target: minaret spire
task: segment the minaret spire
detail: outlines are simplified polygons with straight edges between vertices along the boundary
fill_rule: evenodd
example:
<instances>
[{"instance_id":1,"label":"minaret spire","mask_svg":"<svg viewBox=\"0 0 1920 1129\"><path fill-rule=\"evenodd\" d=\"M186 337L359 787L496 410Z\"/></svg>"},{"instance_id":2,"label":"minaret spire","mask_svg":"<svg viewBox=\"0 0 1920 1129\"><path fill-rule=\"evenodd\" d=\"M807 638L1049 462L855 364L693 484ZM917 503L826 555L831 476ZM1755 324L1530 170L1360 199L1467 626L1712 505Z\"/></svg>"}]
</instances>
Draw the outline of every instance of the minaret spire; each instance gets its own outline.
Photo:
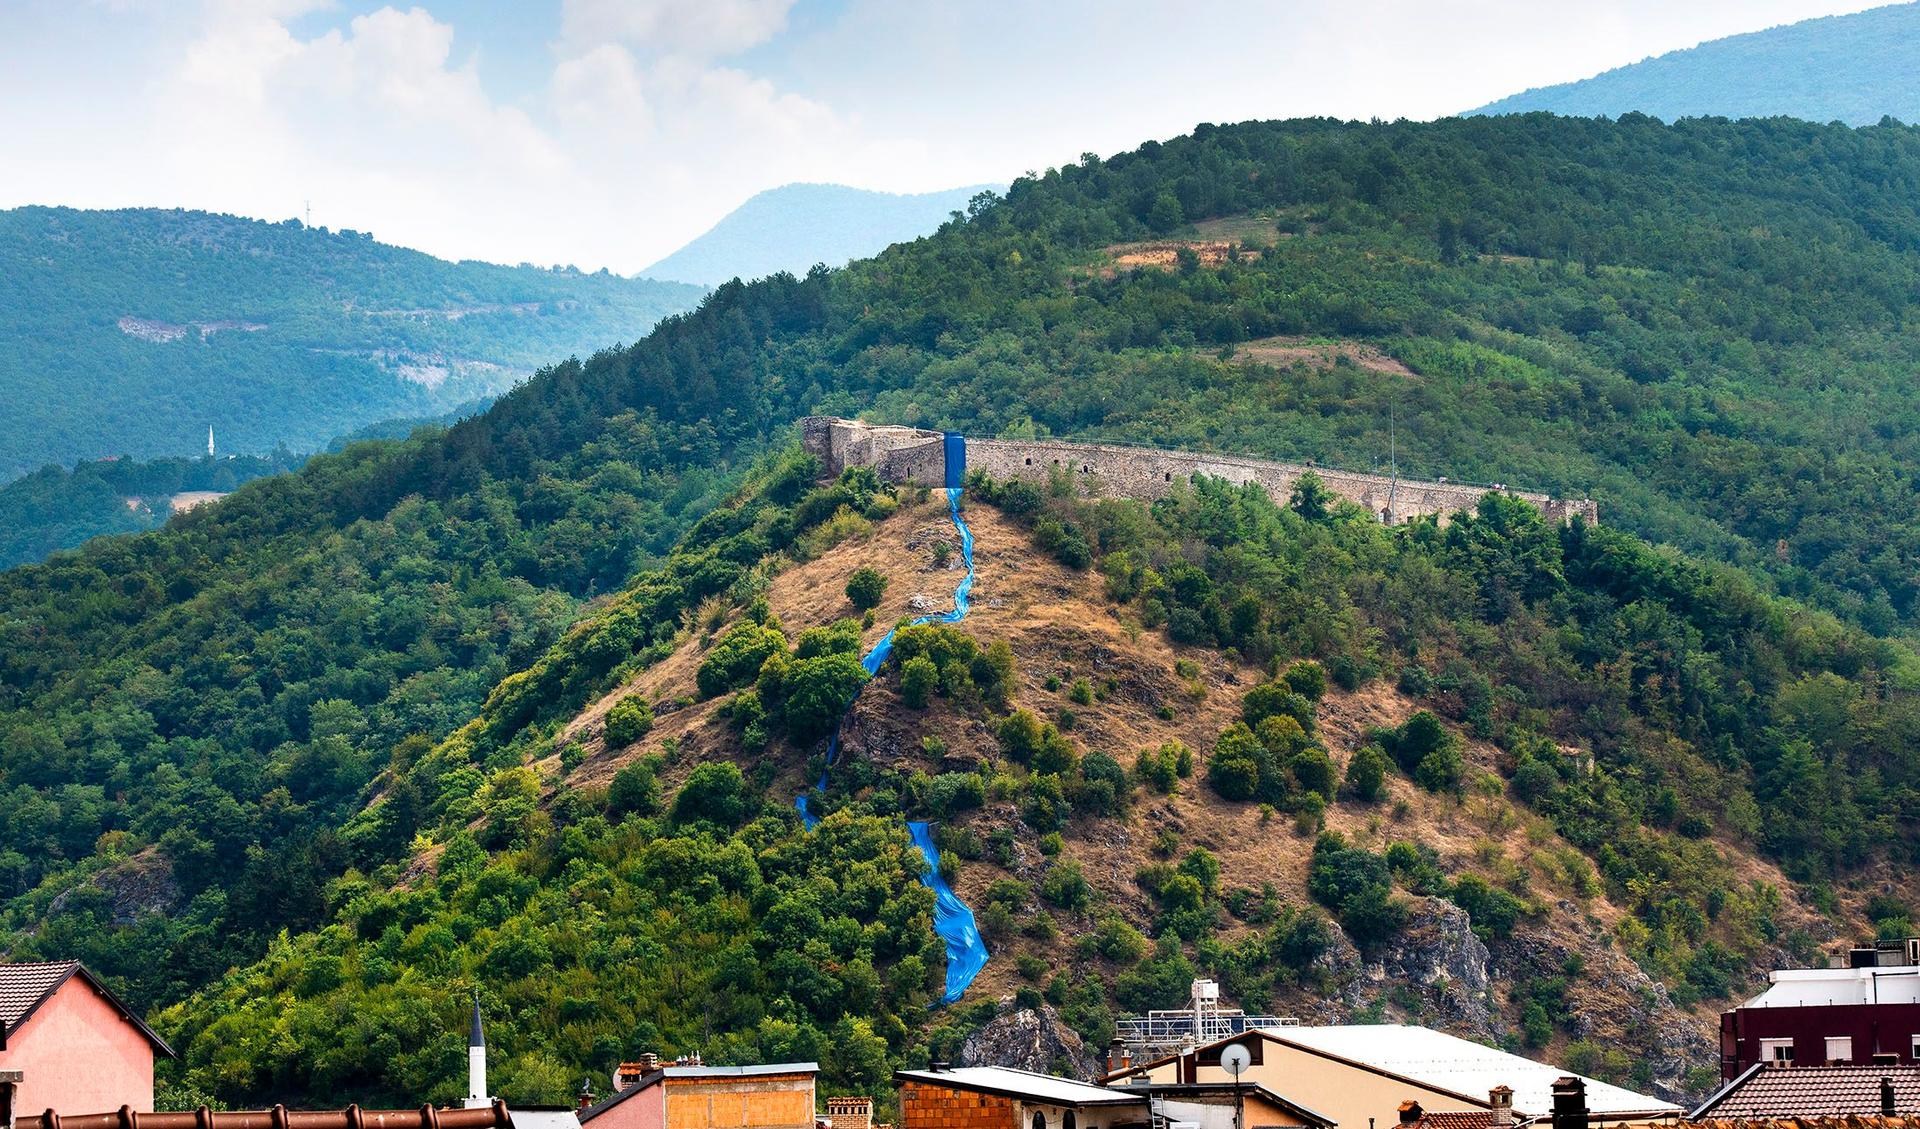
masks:
<instances>
[{"instance_id":1,"label":"minaret spire","mask_svg":"<svg viewBox=\"0 0 1920 1129\"><path fill-rule=\"evenodd\" d=\"M465 1108L485 1108L490 1104L486 1080L486 1051L478 992L475 988L473 995L469 1039L469 1092L464 1101Z\"/></svg>"},{"instance_id":2,"label":"minaret spire","mask_svg":"<svg viewBox=\"0 0 1920 1129\"><path fill-rule=\"evenodd\" d=\"M210 423L208 431L207 448L208 459L212 459L215 455L214 429Z\"/></svg>"}]
</instances>

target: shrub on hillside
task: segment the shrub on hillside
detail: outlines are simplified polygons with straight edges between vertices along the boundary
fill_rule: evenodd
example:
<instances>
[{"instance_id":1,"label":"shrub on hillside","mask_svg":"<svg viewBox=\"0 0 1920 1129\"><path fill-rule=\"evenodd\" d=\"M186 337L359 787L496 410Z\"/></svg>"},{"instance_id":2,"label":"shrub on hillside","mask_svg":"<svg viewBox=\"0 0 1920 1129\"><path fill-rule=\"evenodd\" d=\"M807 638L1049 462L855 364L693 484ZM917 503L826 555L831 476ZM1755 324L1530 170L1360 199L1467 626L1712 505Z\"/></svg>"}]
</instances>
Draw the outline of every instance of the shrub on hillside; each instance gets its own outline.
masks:
<instances>
[{"instance_id":1,"label":"shrub on hillside","mask_svg":"<svg viewBox=\"0 0 1920 1129\"><path fill-rule=\"evenodd\" d=\"M864 566L855 570L846 583L845 590L848 599L855 608L863 611L877 607L883 597L889 582L887 577L874 568Z\"/></svg>"},{"instance_id":2,"label":"shrub on hillside","mask_svg":"<svg viewBox=\"0 0 1920 1129\"><path fill-rule=\"evenodd\" d=\"M778 629L743 620L724 633L704 657L696 673L696 682L703 697L710 698L752 682L768 658L786 650L786 638Z\"/></svg>"},{"instance_id":3,"label":"shrub on hillside","mask_svg":"<svg viewBox=\"0 0 1920 1129\"><path fill-rule=\"evenodd\" d=\"M789 737L802 744L825 737L838 722L868 677L858 657L849 653L841 652L794 660L784 679L783 714Z\"/></svg>"},{"instance_id":4,"label":"shrub on hillside","mask_svg":"<svg viewBox=\"0 0 1920 1129\"><path fill-rule=\"evenodd\" d=\"M651 706L642 698L631 696L623 699L612 706L606 716L604 728L605 743L609 749L625 748L649 733L655 722L655 717Z\"/></svg>"},{"instance_id":5,"label":"shrub on hillside","mask_svg":"<svg viewBox=\"0 0 1920 1129\"><path fill-rule=\"evenodd\" d=\"M1220 735L1207 765L1207 781L1216 793L1229 800L1246 801L1254 799L1259 793L1262 780L1263 764L1270 764L1270 755L1244 724L1236 724Z\"/></svg>"},{"instance_id":6,"label":"shrub on hillside","mask_svg":"<svg viewBox=\"0 0 1920 1129\"><path fill-rule=\"evenodd\" d=\"M1385 778L1389 763L1385 754L1377 744L1368 744L1355 751L1349 761L1344 780L1345 793L1352 798L1366 802L1377 802L1385 793Z\"/></svg>"},{"instance_id":7,"label":"shrub on hillside","mask_svg":"<svg viewBox=\"0 0 1920 1129\"><path fill-rule=\"evenodd\" d=\"M658 810L660 792L657 776L657 760L651 757L622 767L616 772L609 786L607 800L608 815L617 818L627 815L652 815Z\"/></svg>"},{"instance_id":8,"label":"shrub on hillside","mask_svg":"<svg viewBox=\"0 0 1920 1129\"><path fill-rule=\"evenodd\" d=\"M1308 890L1312 898L1331 909L1356 944L1364 945L1385 939L1404 924L1408 913L1403 902L1393 895L1391 871L1384 857L1361 848L1351 847L1337 833L1323 833L1316 842L1309 869Z\"/></svg>"},{"instance_id":9,"label":"shrub on hillside","mask_svg":"<svg viewBox=\"0 0 1920 1129\"><path fill-rule=\"evenodd\" d=\"M707 822L724 829L736 828L743 820L747 811L746 782L739 768L731 762L708 762L696 767L675 799L671 814L673 822L678 825L700 822Z\"/></svg>"},{"instance_id":10,"label":"shrub on hillside","mask_svg":"<svg viewBox=\"0 0 1920 1129\"><path fill-rule=\"evenodd\" d=\"M939 669L931 659L924 655L917 655L901 665L900 680L900 690L902 698L908 706L918 709L925 708L939 681Z\"/></svg>"},{"instance_id":11,"label":"shrub on hillside","mask_svg":"<svg viewBox=\"0 0 1920 1129\"><path fill-rule=\"evenodd\" d=\"M1282 675L1281 680L1296 693L1312 702L1318 702L1325 694L1327 682L1326 670L1318 663L1307 659L1293 663Z\"/></svg>"},{"instance_id":12,"label":"shrub on hillside","mask_svg":"<svg viewBox=\"0 0 1920 1129\"><path fill-rule=\"evenodd\" d=\"M1286 716L1295 721L1305 733L1311 734L1315 728L1315 712L1312 702L1285 682L1276 680L1257 686L1246 694L1242 703L1242 719L1250 727L1257 727L1264 719L1274 716Z\"/></svg>"}]
</instances>

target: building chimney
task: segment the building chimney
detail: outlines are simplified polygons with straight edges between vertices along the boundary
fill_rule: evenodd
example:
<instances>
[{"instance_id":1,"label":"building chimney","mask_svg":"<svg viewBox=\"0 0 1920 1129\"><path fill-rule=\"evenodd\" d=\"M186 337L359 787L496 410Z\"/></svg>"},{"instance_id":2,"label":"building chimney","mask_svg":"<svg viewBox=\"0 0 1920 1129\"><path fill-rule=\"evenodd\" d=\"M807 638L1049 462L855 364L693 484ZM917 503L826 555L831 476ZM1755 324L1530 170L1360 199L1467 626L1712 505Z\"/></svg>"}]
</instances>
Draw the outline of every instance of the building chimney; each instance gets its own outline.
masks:
<instances>
[{"instance_id":1,"label":"building chimney","mask_svg":"<svg viewBox=\"0 0 1920 1129\"><path fill-rule=\"evenodd\" d=\"M583 1084L577 1096L577 1107L583 1110L594 1104L596 1097L592 1089L590 1077L583 1080Z\"/></svg>"},{"instance_id":2,"label":"building chimney","mask_svg":"<svg viewBox=\"0 0 1920 1129\"><path fill-rule=\"evenodd\" d=\"M1425 1114L1421 1106L1416 1100L1408 1100L1401 1102L1398 1108L1399 1125L1412 1125L1418 1123Z\"/></svg>"},{"instance_id":3,"label":"building chimney","mask_svg":"<svg viewBox=\"0 0 1920 1129\"><path fill-rule=\"evenodd\" d=\"M1891 1076L1882 1076L1879 1089L1880 1099L1880 1111L1882 1116L1890 1118L1896 1116L1895 1092Z\"/></svg>"},{"instance_id":4,"label":"building chimney","mask_svg":"<svg viewBox=\"0 0 1920 1129\"><path fill-rule=\"evenodd\" d=\"M1489 1091L1489 1104L1491 1113L1490 1124L1497 1129L1507 1129L1513 1125L1512 1088L1500 1084Z\"/></svg>"},{"instance_id":5,"label":"building chimney","mask_svg":"<svg viewBox=\"0 0 1920 1129\"><path fill-rule=\"evenodd\" d=\"M477 988L473 992L469 1042L469 1092L464 1101L465 1109L486 1108L492 1104L487 1094L486 1069L486 1051Z\"/></svg>"},{"instance_id":6,"label":"building chimney","mask_svg":"<svg viewBox=\"0 0 1920 1129\"><path fill-rule=\"evenodd\" d=\"M1584 1080L1576 1076L1562 1076L1552 1083L1552 1129L1587 1129L1589 1114L1587 1106Z\"/></svg>"}]
</instances>

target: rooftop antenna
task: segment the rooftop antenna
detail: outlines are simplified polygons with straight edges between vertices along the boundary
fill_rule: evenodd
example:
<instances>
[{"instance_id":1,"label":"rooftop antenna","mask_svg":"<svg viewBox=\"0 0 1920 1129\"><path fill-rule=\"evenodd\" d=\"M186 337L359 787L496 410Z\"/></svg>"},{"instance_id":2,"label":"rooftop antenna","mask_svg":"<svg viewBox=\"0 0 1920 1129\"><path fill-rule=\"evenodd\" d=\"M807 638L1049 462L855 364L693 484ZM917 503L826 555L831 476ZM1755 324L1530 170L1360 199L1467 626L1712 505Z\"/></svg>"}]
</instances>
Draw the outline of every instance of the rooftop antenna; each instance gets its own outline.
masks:
<instances>
[{"instance_id":1,"label":"rooftop antenna","mask_svg":"<svg viewBox=\"0 0 1920 1129\"><path fill-rule=\"evenodd\" d=\"M311 229L311 204L310 199L305 201L305 226Z\"/></svg>"}]
</instances>

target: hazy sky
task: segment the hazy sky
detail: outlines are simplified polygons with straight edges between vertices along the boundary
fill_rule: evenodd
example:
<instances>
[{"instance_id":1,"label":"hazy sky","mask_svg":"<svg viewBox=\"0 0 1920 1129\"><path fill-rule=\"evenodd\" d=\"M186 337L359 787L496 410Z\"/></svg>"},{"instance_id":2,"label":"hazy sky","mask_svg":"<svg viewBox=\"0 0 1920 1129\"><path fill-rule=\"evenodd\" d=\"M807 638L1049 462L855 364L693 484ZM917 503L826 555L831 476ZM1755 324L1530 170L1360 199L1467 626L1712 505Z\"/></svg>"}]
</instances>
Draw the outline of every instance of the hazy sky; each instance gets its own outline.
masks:
<instances>
[{"instance_id":1,"label":"hazy sky","mask_svg":"<svg viewBox=\"0 0 1920 1129\"><path fill-rule=\"evenodd\" d=\"M1844 0L1272 0L1038 0L1032 3L887 0L429 0L394 6L345 0L0 0L0 205L183 206L282 220L311 205L314 223L356 229L444 256L635 271L683 243L757 190L803 179L909 192L991 181L1185 132L1198 122L1309 115L1430 118L1728 34L1876 5Z\"/></svg>"}]
</instances>

